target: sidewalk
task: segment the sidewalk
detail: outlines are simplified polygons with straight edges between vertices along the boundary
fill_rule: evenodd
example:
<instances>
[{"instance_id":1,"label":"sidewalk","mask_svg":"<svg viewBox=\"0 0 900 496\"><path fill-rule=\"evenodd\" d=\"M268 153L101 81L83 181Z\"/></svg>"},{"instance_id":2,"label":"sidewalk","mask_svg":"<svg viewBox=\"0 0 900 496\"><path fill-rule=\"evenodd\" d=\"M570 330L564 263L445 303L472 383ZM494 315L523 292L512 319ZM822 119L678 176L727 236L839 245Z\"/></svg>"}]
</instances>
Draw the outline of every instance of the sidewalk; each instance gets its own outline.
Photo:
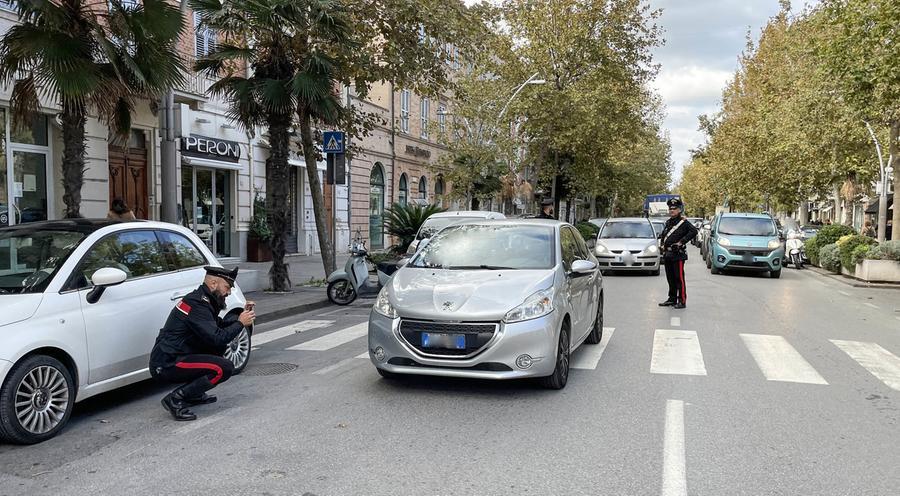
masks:
<instances>
[{"instance_id":1,"label":"sidewalk","mask_svg":"<svg viewBox=\"0 0 900 496\"><path fill-rule=\"evenodd\" d=\"M810 265L804 265L804 269L808 269L822 276L839 282L849 286L858 288L881 289L900 289L900 284L888 283L871 283L858 279L840 274L836 274L827 270L808 264Z\"/></svg>"},{"instance_id":2,"label":"sidewalk","mask_svg":"<svg viewBox=\"0 0 900 496\"><path fill-rule=\"evenodd\" d=\"M238 283L243 290L247 299L256 302L257 323L264 323L301 313L307 312L332 305L327 298L324 283L326 277L320 256L289 255L284 261L288 264L289 276L294 290L289 293L275 293L264 291L270 287L268 272L272 262L241 262L237 264L227 264L228 268L239 267ZM349 255L339 254L336 261L337 267L342 269ZM320 286L304 286L312 280Z\"/></svg>"}]
</instances>

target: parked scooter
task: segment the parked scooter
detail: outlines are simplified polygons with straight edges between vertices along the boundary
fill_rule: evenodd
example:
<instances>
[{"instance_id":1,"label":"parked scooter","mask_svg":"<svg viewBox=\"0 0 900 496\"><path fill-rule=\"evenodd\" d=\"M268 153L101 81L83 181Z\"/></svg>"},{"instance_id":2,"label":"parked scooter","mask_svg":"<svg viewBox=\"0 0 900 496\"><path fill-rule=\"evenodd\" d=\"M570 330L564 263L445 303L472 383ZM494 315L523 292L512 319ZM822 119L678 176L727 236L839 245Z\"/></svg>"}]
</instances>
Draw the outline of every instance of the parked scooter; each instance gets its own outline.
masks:
<instances>
[{"instance_id":1,"label":"parked scooter","mask_svg":"<svg viewBox=\"0 0 900 496\"><path fill-rule=\"evenodd\" d=\"M802 269L804 261L804 244L800 236L800 234L793 230L788 233L785 249L785 257L788 263L792 264L797 269Z\"/></svg>"},{"instance_id":2,"label":"parked scooter","mask_svg":"<svg viewBox=\"0 0 900 496\"><path fill-rule=\"evenodd\" d=\"M350 257L343 270L337 270L327 277L327 295L329 300L336 305L347 305L351 303L358 297L372 297L376 296L399 266L391 262L377 263L376 268L377 280L373 281L370 277L369 265L370 261L364 241L360 239L358 231L357 236L351 245Z\"/></svg>"}]
</instances>

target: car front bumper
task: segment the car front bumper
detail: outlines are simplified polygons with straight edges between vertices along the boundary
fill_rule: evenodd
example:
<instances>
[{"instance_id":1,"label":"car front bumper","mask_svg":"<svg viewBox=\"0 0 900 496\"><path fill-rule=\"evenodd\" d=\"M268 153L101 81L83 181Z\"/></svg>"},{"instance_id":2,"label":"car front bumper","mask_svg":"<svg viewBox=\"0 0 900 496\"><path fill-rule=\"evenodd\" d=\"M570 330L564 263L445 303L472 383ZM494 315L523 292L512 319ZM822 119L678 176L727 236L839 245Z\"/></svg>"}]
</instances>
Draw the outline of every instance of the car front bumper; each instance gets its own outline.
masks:
<instances>
[{"instance_id":1,"label":"car front bumper","mask_svg":"<svg viewBox=\"0 0 900 496\"><path fill-rule=\"evenodd\" d=\"M538 319L510 324L501 323L493 340L475 356L466 359L448 358L435 358L424 356L407 342L399 333L400 319L390 319L374 311L370 314L368 335L369 357L373 364L378 368L392 373L485 379L512 379L549 376L554 371L559 327L558 310ZM526 354L532 358L532 365L525 370L516 365L517 358ZM383 360L376 359L374 351L379 347L384 350Z\"/></svg>"},{"instance_id":2,"label":"car front bumper","mask_svg":"<svg viewBox=\"0 0 900 496\"><path fill-rule=\"evenodd\" d=\"M715 243L711 250L711 264L718 269L735 269L769 271L776 271L781 269L781 265L784 255L784 248L780 247L767 253L746 255L733 253L733 251L740 251L740 248L731 248L727 249Z\"/></svg>"},{"instance_id":3,"label":"car front bumper","mask_svg":"<svg viewBox=\"0 0 900 496\"><path fill-rule=\"evenodd\" d=\"M660 259L659 255L628 254L602 254L596 256L598 263L600 269L604 271L637 271L658 270L660 267Z\"/></svg>"}]
</instances>

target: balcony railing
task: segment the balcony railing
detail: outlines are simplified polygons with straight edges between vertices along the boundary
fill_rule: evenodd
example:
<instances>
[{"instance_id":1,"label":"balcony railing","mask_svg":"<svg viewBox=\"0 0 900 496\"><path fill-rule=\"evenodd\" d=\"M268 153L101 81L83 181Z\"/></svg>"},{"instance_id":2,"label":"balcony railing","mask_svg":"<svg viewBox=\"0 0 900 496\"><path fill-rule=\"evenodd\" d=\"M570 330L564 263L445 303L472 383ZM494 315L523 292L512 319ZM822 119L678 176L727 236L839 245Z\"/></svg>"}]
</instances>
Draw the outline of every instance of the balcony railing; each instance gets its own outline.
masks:
<instances>
[{"instance_id":1,"label":"balcony railing","mask_svg":"<svg viewBox=\"0 0 900 496\"><path fill-rule=\"evenodd\" d=\"M215 80L203 74L193 70L196 60L192 54L183 56L186 70L184 74L185 78L184 82L176 90L186 95L196 97L205 101L207 98L207 91Z\"/></svg>"}]
</instances>

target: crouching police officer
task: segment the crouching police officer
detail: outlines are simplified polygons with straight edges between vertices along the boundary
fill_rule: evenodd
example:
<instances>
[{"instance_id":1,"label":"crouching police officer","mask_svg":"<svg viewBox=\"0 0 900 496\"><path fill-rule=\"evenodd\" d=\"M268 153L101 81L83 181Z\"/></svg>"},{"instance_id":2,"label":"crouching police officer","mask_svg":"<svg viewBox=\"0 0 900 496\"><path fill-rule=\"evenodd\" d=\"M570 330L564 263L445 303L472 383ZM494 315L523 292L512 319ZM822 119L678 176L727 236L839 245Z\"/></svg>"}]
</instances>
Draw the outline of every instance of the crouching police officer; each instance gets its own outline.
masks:
<instances>
[{"instance_id":1,"label":"crouching police officer","mask_svg":"<svg viewBox=\"0 0 900 496\"><path fill-rule=\"evenodd\" d=\"M230 377L234 370L232 362L222 357L225 347L246 327L250 326L256 318L252 302L248 302L236 322L226 324L218 315L226 306L225 299L231 292L238 271L237 267L230 271L220 267L207 266L203 284L178 302L161 330L151 353L149 366L152 377L162 382L183 384L162 399L162 406L178 421L196 420L197 416L187 407L216 402L216 397L205 393Z\"/></svg>"},{"instance_id":2,"label":"crouching police officer","mask_svg":"<svg viewBox=\"0 0 900 496\"><path fill-rule=\"evenodd\" d=\"M687 299L684 271L684 264L688 258L686 248L687 244L697 235L697 228L683 216L683 202L677 198L670 198L667 203L670 219L666 222L665 227L660 235L660 250L662 255L669 287L668 299L658 306L673 306L677 309L685 308Z\"/></svg>"}]
</instances>

